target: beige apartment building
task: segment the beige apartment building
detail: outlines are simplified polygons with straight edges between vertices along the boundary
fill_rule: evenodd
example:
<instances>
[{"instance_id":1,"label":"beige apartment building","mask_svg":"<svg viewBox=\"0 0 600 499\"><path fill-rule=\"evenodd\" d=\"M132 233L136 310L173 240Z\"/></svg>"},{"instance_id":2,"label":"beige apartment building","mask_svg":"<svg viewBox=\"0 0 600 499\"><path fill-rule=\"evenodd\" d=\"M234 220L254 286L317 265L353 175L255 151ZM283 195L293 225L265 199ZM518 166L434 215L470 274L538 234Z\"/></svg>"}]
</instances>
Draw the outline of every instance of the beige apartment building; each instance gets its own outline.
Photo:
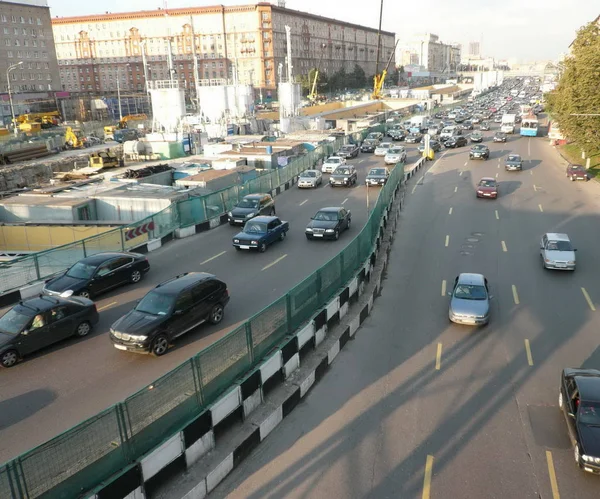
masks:
<instances>
[{"instance_id":1,"label":"beige apartment building","mask_svg":"<svg viewBox=\"0 0 600 499\"><path fill-rule=\"evenodd\" d=\"M264 3L245 5L195 7L122 13L110 13L87 16L54 18L52 22L63 91L94 93L117 91L117 77L121 91L142 92L146 86L142 55L146 58L148 80L178 79L183 88L193 88L195 76L194 57L197 63L199 85L214 84L225 80L247 84L267 90L275 90L279 77L278 69L282 64L284 78L286 65L286 25L291 27L292 77L307 73L322 60L321 68L329 74L343 68L351 72L358 63L368 76L375 73L378 38L378 30ZM394 49L395 33L383 32L381 36L381 69Z\"/></svg>"}]
</instances>

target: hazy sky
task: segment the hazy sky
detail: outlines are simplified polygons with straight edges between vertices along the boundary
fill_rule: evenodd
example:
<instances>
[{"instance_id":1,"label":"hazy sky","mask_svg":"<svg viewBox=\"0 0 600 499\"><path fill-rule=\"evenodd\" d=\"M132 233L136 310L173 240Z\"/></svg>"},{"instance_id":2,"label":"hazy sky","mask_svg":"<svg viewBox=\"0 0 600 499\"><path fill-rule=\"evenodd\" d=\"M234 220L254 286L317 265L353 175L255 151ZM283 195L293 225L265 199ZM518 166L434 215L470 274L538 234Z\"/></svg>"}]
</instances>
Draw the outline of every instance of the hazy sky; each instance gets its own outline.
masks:
<instances>
[{"instance_id":1,"label":"hazy sky","mask_svg":"<svg viewBox=\"0 0 600 499\"><path fill-rule=\"evenodd\" d=\"M481 41L483 55L503 59L513 57L524 60L555 59L561 52L565 52L575 36L578 28L596 18L600 12L600 0L429 0L384 0L384 14L383 29L394 32L401 38L405 34L430 32L439 35L442 41L462 43L465 49L468 41ZM377 28L380 2L376 0L288 0L286 7ZM151 10L166 5L162 0L105 0L101 2L79 3L72 0L49 0L52 16L67 16L126 11ZM172 8L223 4L230 5L253 3L233 0L210 1L186 0L168 0L167 7Z\"/></svg>"}]
</instances>

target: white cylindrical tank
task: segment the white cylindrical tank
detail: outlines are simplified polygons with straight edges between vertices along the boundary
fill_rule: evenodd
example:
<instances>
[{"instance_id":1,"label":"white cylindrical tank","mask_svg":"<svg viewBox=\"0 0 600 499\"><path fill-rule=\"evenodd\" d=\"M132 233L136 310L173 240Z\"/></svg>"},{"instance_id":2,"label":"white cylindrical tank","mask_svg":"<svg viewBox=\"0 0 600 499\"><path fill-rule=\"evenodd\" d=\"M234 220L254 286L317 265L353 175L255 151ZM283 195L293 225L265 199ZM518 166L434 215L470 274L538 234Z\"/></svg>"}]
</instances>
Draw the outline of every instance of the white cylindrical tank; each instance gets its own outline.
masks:
<instances>
[{"instance_id":1,"label":"white cylindrical tank","mask_svg":"<svg viewBox=\"0 0 600 499\"><path fill-rule=\"evenodd\" d=\"M175 88L153 88L150 90L151 94L152 110L155 123L158 125L160 131L170 132L175 131L182 117L186 115L186 111L184 93L183 89Z\"/></svg>"},{"instance_id":2,"label":"white cylindrical tank","mask_svg":"<svg viewBox=\"0 0 600 499\"><path fill-rule=\"evenodd\" d=\"M225 110L228 109L228 99L226 86L218 85L213 86L198 86L198 94L203 115L213 123L217 122L225 116Z\"/></svg>"},{"instance_id":3,"label":"white cylindrical tank","mask_svg":"<svg viewBox=\"0 0 600 499\"><path fill-rule=\"evenodd\" d=\"M299 84L293 83L280 83L278 88L279 90L280 117L289 117L298 116L301 103L301 88Z\"/></svg>"},{"instance_id":4,"label":"white cylindrical tank","mask_svg":"<svg viewBox=\"0 0 600 499\"><path fill-rule=\"evenodd\" d=\"M128 141L124 142L123 147L123 151L124 155L129 156L143 155L146 154L146 143L142 141L134 140L136 141Z\"/></svg>"}]
</instances>

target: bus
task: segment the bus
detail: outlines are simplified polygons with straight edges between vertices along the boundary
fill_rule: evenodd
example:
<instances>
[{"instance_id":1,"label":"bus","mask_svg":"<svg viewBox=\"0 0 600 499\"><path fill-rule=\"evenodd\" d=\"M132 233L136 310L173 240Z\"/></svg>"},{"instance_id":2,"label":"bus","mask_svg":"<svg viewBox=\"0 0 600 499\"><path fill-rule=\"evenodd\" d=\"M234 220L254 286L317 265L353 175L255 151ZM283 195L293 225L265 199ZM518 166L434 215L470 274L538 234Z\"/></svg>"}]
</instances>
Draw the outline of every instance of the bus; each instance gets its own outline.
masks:
<instances>
[{"instance_id":1,"label":"bus","mask_svg":"<svg viewBox=\"0 0 600 499\"><path fill-rule=\"evenodd\" d=\"M520 129L520 136L536 137L538 133L538 119L533 115L529 115L522 118Z\"/></svg>"}]
</instances>

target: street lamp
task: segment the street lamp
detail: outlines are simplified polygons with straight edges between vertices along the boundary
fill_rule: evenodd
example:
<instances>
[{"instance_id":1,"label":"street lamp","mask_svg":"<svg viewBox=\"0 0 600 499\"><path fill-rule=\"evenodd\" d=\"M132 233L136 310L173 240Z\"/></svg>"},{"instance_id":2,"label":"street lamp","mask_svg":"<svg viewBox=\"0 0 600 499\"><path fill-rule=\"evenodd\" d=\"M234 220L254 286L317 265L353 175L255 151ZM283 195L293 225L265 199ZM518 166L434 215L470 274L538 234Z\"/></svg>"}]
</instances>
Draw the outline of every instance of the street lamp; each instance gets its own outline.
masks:
<instances>
[{"instance_id":1,"label":"street lamp","mask_svg":"<svg viewBox=\"0 0 600 499\"><path fill-rule=\"evenodd\" d=\"M117 88L118 100L119 118L120 122L123 118L122 111L121 99L120 86L120 66L117 66ZM130 66L130 64L126 64L126 68Z\"/></svg>"},{"instance_id":2,"label":"street lamp","mask_svg":"<svg viewBox=\"0 0 600 499\"><path fill-rule=\"evenodd\" d=\"M14 134L17 135L18 133L18 128L16 127L16 123L13 103L11 90L10 77L10 72L24 64L22 60L19 62L9 66L6 71L7 81L7 86L9 98L10 107L12 119L12 124L14 128Z\"/></svg>"}]
</instances>

